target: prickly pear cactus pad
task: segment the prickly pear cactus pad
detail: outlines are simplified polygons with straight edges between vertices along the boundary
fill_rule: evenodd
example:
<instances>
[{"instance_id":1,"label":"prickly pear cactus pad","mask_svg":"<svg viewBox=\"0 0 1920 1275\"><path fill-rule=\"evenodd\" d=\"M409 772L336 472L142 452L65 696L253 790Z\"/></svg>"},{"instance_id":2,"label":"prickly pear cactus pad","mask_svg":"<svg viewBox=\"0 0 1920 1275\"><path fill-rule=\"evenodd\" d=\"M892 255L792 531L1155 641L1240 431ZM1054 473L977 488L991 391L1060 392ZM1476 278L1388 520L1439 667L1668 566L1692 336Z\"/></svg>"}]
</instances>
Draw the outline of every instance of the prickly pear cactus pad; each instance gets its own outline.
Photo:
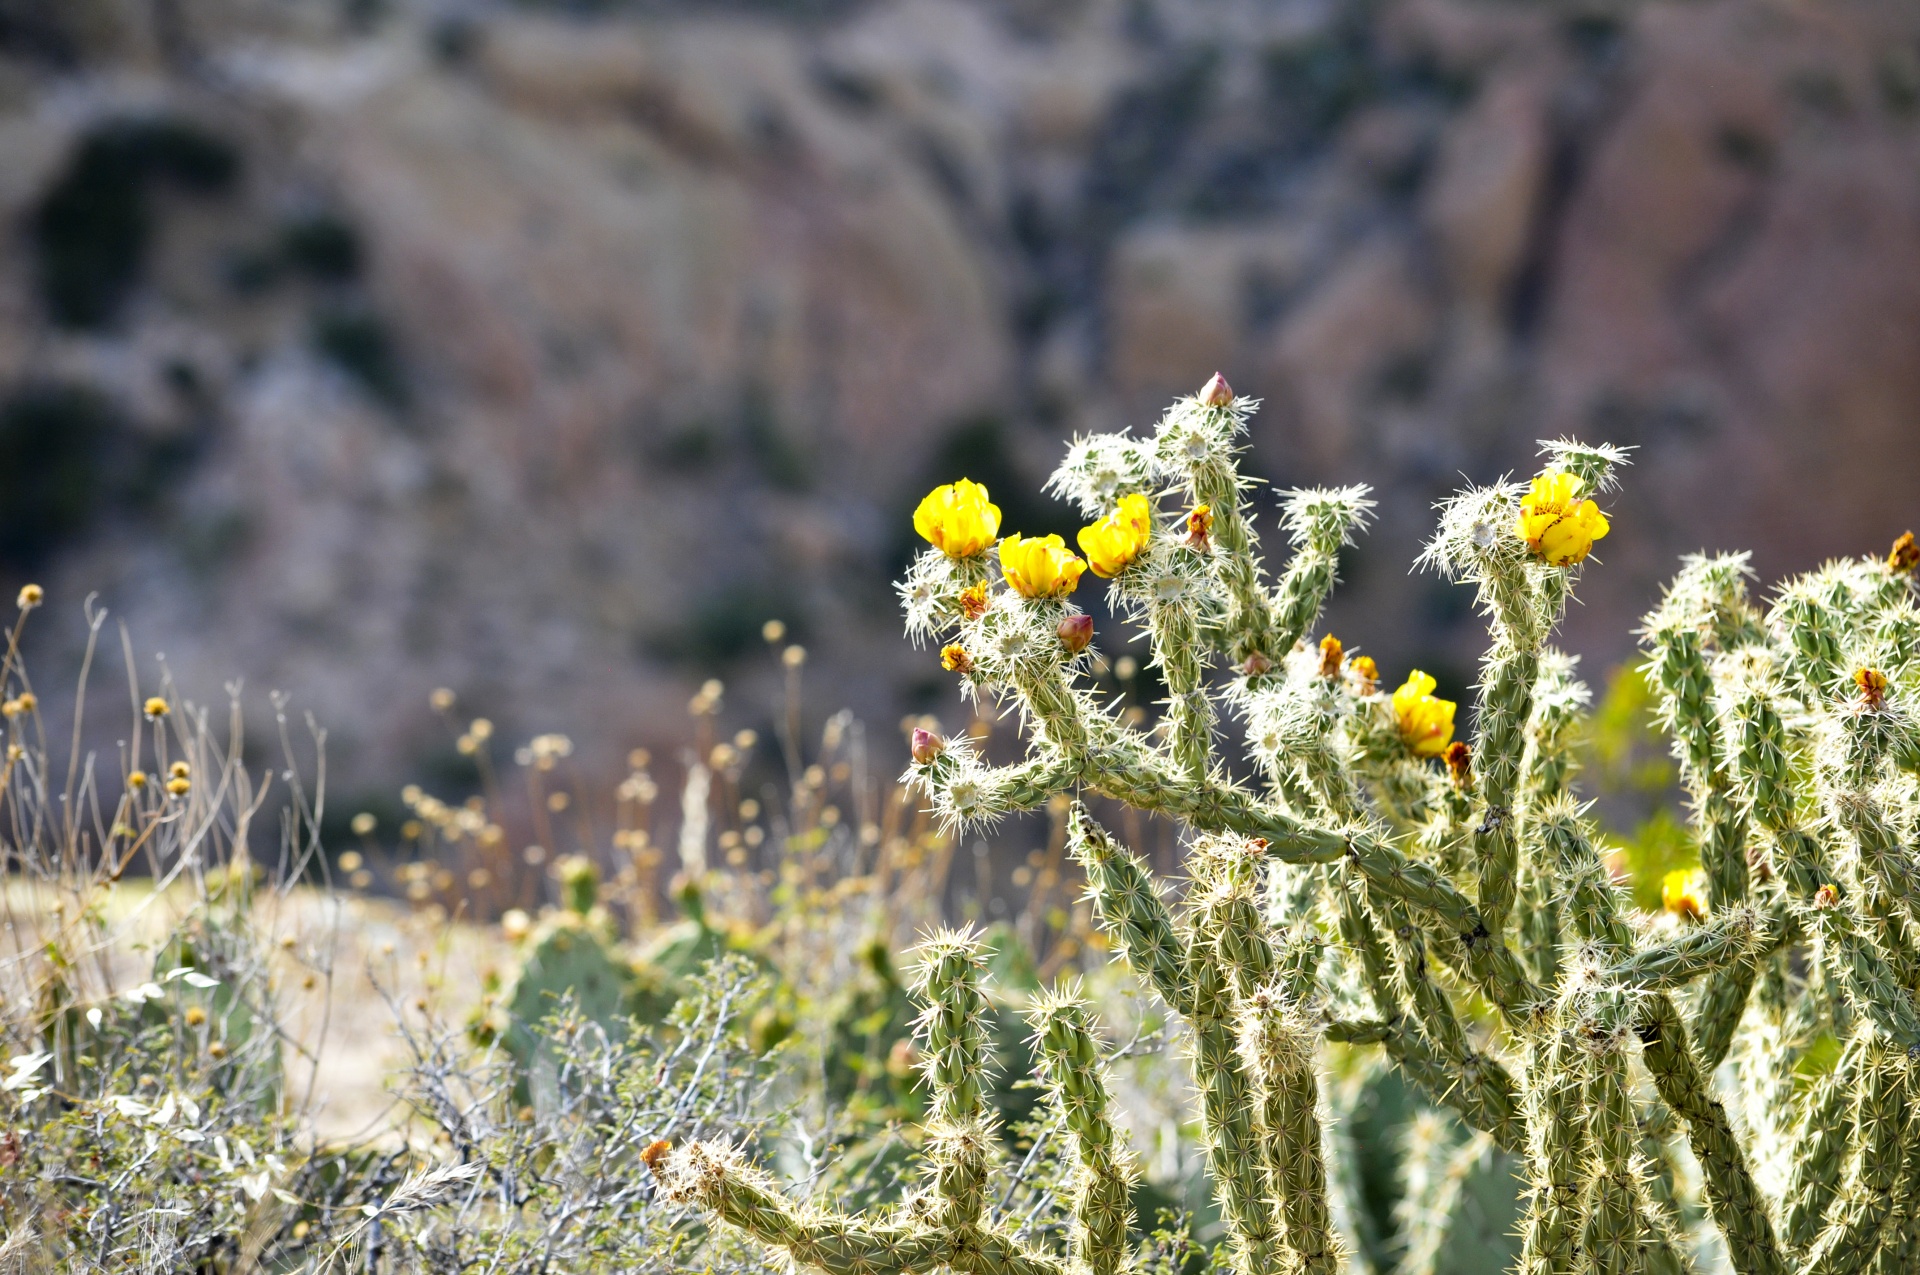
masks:
<instances>
[{"instance_id":1,"label":"prickly pear cactus pad","mask_svg":"<svg viewBox=\"0 0 1920 1275\"><path fill-rule=\"evenodd\" d=\"M1343 546L1366 528L1365 488L1263 494L1238 468L1250 403L1217 376L1147 433L1077 439L1050 484L1088 520L1076 547L1005 528L986 488L960 480L929 495L914 523L928 544L899 586L908 630L970 694L1016 708L1028 748L1021 760L993 765L968 738L916 734L909 780L948 824L967 828L1065 796L1068 838L1110 949L1184 1022L1196 1108L1225 1239L1215 1257L1243 1275L1328 1275L1369 1261L1345 1242L1324 1069L1332 1045L1380 1059L1449 1126L1416 1128L1404 1145L1401 1270L1457 1270L1479 1235L1512 1233L1511 1180L1520 1177L1515 1268L1525 1275L1668 1275L1724 1260L1739 1275L1920 1271L1920 727L1920 624L1911 551L1832 564L1759 596L1744 556L1689 558L1637 633L1687 793L1700 873L1671 882L1660 914L1632 906L1578 790L1570 750L1590 698L1551 639L1599 542L1618 534L1605 509L1629 459L1620 449L1565 440L1543 444L1538 474L1463 491L1443 502L1419 564L1473 591L1490 633L1474 702L1459 713L1421 670L1386 670L1315 628ZM920 1188L895 1208L854 1215L797 1199L733 1147L697 1142L665 1150L653 1166L664 1190L808 1266L834 1272L1115 1273L1143 1259L1128 1190L1137 1173L1093 1009L1066 991L1034 997L1035 1071L1072 1144L1071 1221L1049 1242L1007 1229L986 1207L1003 1157L982 1082L991 1018L977 939L944 933L925 944L913 988L928 1121ZM1088 676L1100 636L1075 598L1102 579L1115 612L1146 633L1168 698L1151 726L1125 717ZM1094 798L1172 817L1186 829L1186 880L1172 889L1096 820ZM1262 531L1290 546L1277 575L1263 561Z\"/></svg>"}]
</instances>

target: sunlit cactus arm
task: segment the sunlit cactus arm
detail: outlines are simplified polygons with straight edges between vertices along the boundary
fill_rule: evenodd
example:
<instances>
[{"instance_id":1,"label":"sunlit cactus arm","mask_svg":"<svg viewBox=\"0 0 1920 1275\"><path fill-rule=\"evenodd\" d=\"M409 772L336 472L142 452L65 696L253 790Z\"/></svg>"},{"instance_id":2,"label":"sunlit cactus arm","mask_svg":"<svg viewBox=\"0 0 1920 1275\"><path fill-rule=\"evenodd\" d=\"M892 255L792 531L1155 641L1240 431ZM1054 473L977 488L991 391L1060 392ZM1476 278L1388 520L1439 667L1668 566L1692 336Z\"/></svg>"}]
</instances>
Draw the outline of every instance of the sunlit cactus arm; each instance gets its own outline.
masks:
<instances>
[{"instance_id":1,"label":"sunlit cactus arm","mask_svg":"<svg viewBox=\"0 0 1920 1275\"><path fill-rule=\"evenodd\" d=\"M1562 884L1566 892L1563 911L1578 936L1608 958L1617 959L1631 951L1634 935L1621 914L1624 903L1619 887L1615 885L1589 835L1584 807L1564 796L1541 809L1534 818L1531 833L1537 840L1542 862Z\"/></svg>"},{"instance_id":2,"label":"sunlit cactus arm","mask_svg":"<svg viewBox=\"0 0 1920 1275\"><path fill-rule=\"evenodd\" d=\"M1075 768L1071 759L1056 752L1044 752L1012 766L998 767L987 765L964 737L942 741L923 731L925 738L915 740L916 762L903 778L929 796L936 814L961 826L994 821L1006 815L1039 808L1074 779Z\"/></svg>"},{"instance_id":3,"label":"sunlit cactus arm","mask_svg":"<svg viewBox=\"0 0 1920 1275\"><path fill-rule=\"evenodd\" d=\"M1257 899L1260 859L1264 849L1244 838L1211 836L1198 839L1189 849L1193 878L1189 896L1195 934L1212 947L1226 974L1233 997L1242 1001L1274 980L1280 965Z\"/></svg>"},{"instance_id":4,"label":"sunlit cactus arm","mask_svg":"<svg viewBox=\"0 0 1920 1275\"><path fill-rule=\"evenodd\" d=\"M1282 1252L1279 1215L1267 1189L1264 1151L1254 1117L1257 1110L1252 1083L1236 1045L1232 986L1212 943L1203 934L1186 935L1180 982L1189 990L1193 1075L1200 1089L1202 1130L1209 1172L1217 1190L1230 1237L1235 1269L1242 1275L1261 1275L1279 1267Z\"/></svg>"},{"instance_id":5,"label":"sunlit cactus arm","mask_svg":"<svg viewBox=\"0 0 1920 1275\"><path fill-rule=\"evenodd\" d=\"M1606 997L1604 1021L1591 1021L1583 1032L1583 1098L1594 1154L1592 1172L1582 1191L1582 1249L1596 1275L1638 1275L1645 1270L1642 1190L1633 1159L1638 1128L1628 1084L1628 1056L1623 1028L1631 1015L1620 996Z\"/></svg>"},{"instance_id":6,"label":"sunlit cactus arm","mask_svg":"<svg viewBox=\"0 0 1920 1275\"><path fill-rule=\"evenodd\" d=\"M1216 375L1196 396L1178 399L1159 423L1152 449L1160 473L1183 484L1188 503L1191 533L1195 546L1206 551L1227 598L1226 613L1216 631L1220 647L1237 663L1257 652L1272 665L1292 642L1275 640L1271 610L1262 590L1257 538L1247 520L1243 493L1250 484L1240 475L1236 458L1256 401L1236 397L1224 379Z\"/></svg>"},{"instance_id":7,"label":"sunlit cactus arm","mask_svg":"<svg viewBox=\"0 0 1920 1275\"><path fill-rule=\"evenodd\" d=\"M1160 670L1168 691L1165 729L1175 770L1186 782L1204 785L1212 775L1214 708L1206 686L1208 659L1201 635L1202 584L1192 550L1179 546L1166 546L1156 557L1175 559L1164 565L1151 561L1134 570L1157 569L1147 607L1154 663Z\"/></svg>"},{"instance_id":8,"label":"sunlit cactus arm","mask_svg":"<svg viewBox=\"0 0 1920 1275\"><path fill-rule=\"evenodd\" d=\"M1130 1194L1139 1172L1124 1137L1111 1122L1112 1082L1093 1032L1087 1006L1071 991L1041 996L1031 1011L1041 1075L1063 1117L1073 1145L1077 1164L1073 1182L1072 1219L1069 1235L1075 1275L1116 1275L1128 1265L1131 1248L1129 1234L1133 1219Z\"/></svg>"},{"instance_id":9,"label":"sunlit cactus arm","mask_svg":"<svg viewBox=\"0 0 1920 1275\"><path fill-rule=\"evenodd\" d=\"M1342 941L1357 961L1363 984L1382 1018L1375 1029L1386 1052L1405 1074L1436 1103L1451 1108L1473 1127L1492 1136L1505 1150L1518 1151L1524 1140L1524 1125L1510 1094L1512 1086L1502 1072L1463 1069L1441 1055L1417 1027L1403 1005L1400 981L1386 942L1366 900L1365 889L1351 868L1344 866L1332 892Z\"/></svg>"},{"instance_id":10,"label":"sunlit cactus arm","mask_svg":"<svg viewBox=\"0 0 1920 1275\"><path fill-rule=\"evenodd\" d=\"M1310 826L1277 806L1263 801L1221 777L1196 779L1167 765L1164 756L1133 732L1124 730L1070 687L1062 661L1056 658L1016 667L1006 680L1045 735L1031 760L1014 767L994 768L984 765L963 741L929 739L916 747L916 761L907 778L933 797L936 811L959 822L969 823L1035 807L1076 781L1137 808L1175 815L1202 831L1239 833L1268 840L1268 853L1291 862L1329 862L1345 852L1346 840L1336 832Z\"/></svg>"},{"instance_id":11,"label":"sunlit cactus arm","mask_svg":"<svg viewBox=\"0 0 1920 1275\"><path fill-rule=\"evenodd\" d=\"M1373 505L1365 485L1333 489L1303 489L1289 492L1284 499L1282 520L1292 544L1293 554L1276 588L1271 603L1273 617L1272 646L1263 653L1275 662L1311 629L1337 579L1338 557L1356 531L1364 527Z\"/></svg>"},{"instance_id":12,"label":"sunlit cactus arm","mask_svg":"<svg viewBox=\"0 0 1920 1275\"><path fill-rule=\"evenodd\" d=\"M1818 839L1799 825L1801 799L1794 789L1786 744L1787 734L1765 666L1755 664L1729 688L1726 718L1731 745L1729 753L1741 800L1773 838L1774 859L1780 875L1802 906L1802 922L1824 942L1826 960L1854 1008L1871 1019L1905 1048L1920 1044L1920 1010L1871 933L1869 919L1857 912L1858 894L1834 879L1831 862Z\"/></svg>"},{"instance_id":13,"label":"sunlit cactus arm","mask_svg":"<svg viewBox=\"0 0 1920 1275\"><path fill-rule=\"evenodd\" d=\"M1920 1050L1920 1012L1911 993L1900 983L1887 957L1834 885L1824 886L1812 910L1812 928L1828 946L1852 1009L1873 1022L1902 1048Z\"/></svg>"},{"instance_id":14,"label":"sunlit cactus arm","mask_svg":"<svg viewBox=\"0 0 1920 1275\"><path fill-rule=\"evenodd\" d=\"M1273 863L1268 866L1267 924L1274 935L1281 980L1297 999L1308 1000L1315 995L1326 944L1318 915L1327 869L1321 866Z\"/></svg>"},{"instance_id":15,"label":"sunlit cactus arm","mask_svg":"<svg viewBox=\"0 0 1920 1275\"><path fill-rule=\"evenodd\" d=\"M1549 985L1558 979L1563 906L1554 858L1541 842L1536 825L1540 813L1567 795L1575 766L1572 743L1576 725L1592 699L1588 688L1573 675L1578 658L1547 648L1542 655L1522 762L1522 790L1518 815L1521 852L1516 889L1516 921L1520 953L1534 979Z\"/></svg>"},{"instance_id":16,"label":"sunlit cactus arm","mask_svg":"<svg viewBox=\"0 0 1920 1275\"><path fill-rule=\"evenodd\" d=\"M1473 781L1482 808L1473 843L1479 906L1490 933L1499 935L1513 901L1516 884L1518 845L1513 811L1541 646L1550 624L1541 602L1527 548L1514 529L1520 515L1519 488L1505 485L1468 491L1441 504L1440 527L1422 559L1457 580L1475 584L1482 610L1488 615L1493 640L1484 658L1475 716L1476 736L1472 750Z\"/></svg>"},{"instance_id":17,"label":"sunlit cactus arm","mask_svg":"<svg viewBox=\"0 0 1920 1275\"><path fill-rule=\"evenodd\" d=\"M1440 954L1449 964L1462 969L1495 1005L1512 1016L1539 1000L1539 993L1509 946L1492 936L1479 911L1460 891L1430 866L1412 859L1382 839L1365 832L1351 834L1349 858L1373 890L1410 904L1417 912L1429 913L1438 924L1435 939L1446 943Z\"/></svg>"},{"instance_id":18,"label":"sunlit cactus arm","mask_svg":"<svg viewBox=\"0 0 1920 1275\"><path fill-rule=\"evenodd\" d=\"M1906 1157L1904 1141L1912 1136L1909 1088L1911 1064L1903 1055L1878 1047L1869 1050L1854 1107L1855 1140L1859 1149L1850 1166L1845 1185L1828 1212L1827 1223L1811 1247L1800 1275L1860 1275L1871 1267L1893 1228L1895 1196Z\"/></svg>"},{"instance_id":19,"label":"sunlit cactus arm","mask_svg":"<svg viewBox=\"0 0 1920 1275\"><path fill-rule=\"evenodd\" d=\"M1302 1275L1334 1275L1341 1267L1341 1252L1332 1226L1318 1112L1320 1093L1316 1061L1317 1037L1311 1017L1279 984L1259 988L1241 1002L1238 1039L1248 1072L1254 1077L1266 1138L1270 1190L1282 1207L1287 1244Z\"/></svg>"},{"instance_id":20,"label":"sunlit cactus arm","mask_svg":"<svg viewBox=\"0 0 1920 1275\"><path fill-rule=\"evenodd\" d=\"M1067 815L1067 842L1070 851L1085 872L1097 922L1137 976L1153 987L1169 1007L1186 1017L1192 1015L1192 996L1185 984L1186 948L1146 864L1123 848L1076 801Z\"/></svg>"},{"instance_id":21,"label":"sunlit cactus arm","mask_svg":"<svg viewBox=\"0 0 1920 1275\"><path fill-rule=\"evenodd\" d=\"M1495 1058L1474 1047L1449 993L1434 978L1428 966L1424 935L1404 916L1404 909L1389 907L1381 909L1393 935L1392 944L1397 956L1395 975L1402 993L1413 1008L1413 1019L1451 1073L1452 1103L1468 1114L1468 1123L1507 1143L1514 1141L1520 1125L1519 1090L1503 1065Z\"/></svg>"},{"instance_id":22,"label":"sunlit cactus arm","mask_svg":"<svg viewBox=\"0 0 1920 1275\"><path fill-rule=\"evenodd\" d=\"M926 1005L915 1026L924 1046L922 1067L929 1090L928 1149L931 1183L939 1201L933 1219L944 1231L955 1232L977 1227L985 1208L985 1187L992 1142L991 1126L984 1098L988 1004L979 982L986 962L977 937L959 932L943 932L928 940L920 950L915 992Z\"/></svg>"},{"instance_id":23,"label":"sunlit cactus arm","mask_svg":"<svg viewBox=\"0 0 1920 1275\"><path fill-rule=\"evenodd\" d=\"M1322 1034L1327 1040L1335 1043L1361 1045L1381 1043L1389 1039L1396 1031L1395 1026L1381 1019L1330 1019L1323 1025Z\"/></svg>"},{"instance_id":24,"label":"sunlit cactus arm","mask_svg":"<svg viewBox=\"0 0 1920 1275\"><path fill-rule=\"evenodd\" d=\"M1847 626L1846 613L1852 606L1852 597L1842 564L1832 564L1825 570L1795 578L1780 589L1766 620L1783 654L1782 669L1793 692L1810 701L1816 700L1845 673L1841 666Z\"/></svg>"},{"instance_id":25,"label":"sunlit cactus arm","mask_svg":"<svg viewBox=\"0 0 1920 1275\"><path fill-rule=\"evenodd\" d=\"M1583 1086L1579 1065L1579 1046L1572 1032L1561 1024L1558 1013L1548 1012L1532 1025L1526 1048L1526 1097L1530 1183L1527 1211L1522 1223L1521 1275L1571 1275L1576 1269L1582 1177L1589 1155L1589 1128L1582 1111Z\"/></svg>"},{"instance_id":26,"label":"sunlit cactus arm","mask_svg":"<svg viewBox=\"0 0 1920 1275\"><path fill-rule=\"evenodd\" d=\"M1658 1094L1687 1125L1689 1143L1701 1166L1711 1214L1723 1234L1736 1275L1784 1275L1786 1266L1765 1200L1754 1181L1748 1162L1721 1101L1712 1092L1694 1057L1679 1012L1667 995L1652 995L1641 1000L1637 1030L1642 1046L1642 1058Z\"/></svg>"},{"instance_id":27,"label":"sunlit cactus arm","mask_svg":"<svg viewBox=\"0 0 1920 1275\"><path fill-rule=\"evenodd\" d=\"M1673 938L1644 945L1606 971L1608 981L1642 991L1676 991L1706 974L1729 968L1738 962L1751 963L1778 943L1784 931L1756 908L1742 907L1723 912Z\"/></svg>"},{"instance_id":28,"label":"sunlit cactus arm","mask_svg":"<svg viewBox=\"0 0 1920 1275\"><path fill-rule=\"evenodd\" d=\"M946 1246L939 1233L907 1223L875 1223L798 1204L788 1198L767 1175L751 1167L734 1147L720 1142L689 1142L648 1160L665 1197L674 1203L698 1206L765 1245L786 1253L797 1266L820 1269L834 1275L903 1275L936 1269L947 1262Z\"/></svg>"},{"instance_id":29,"label":"sunlit cactus arm","mask_svg":"<svg viewBox=\"0 0 1920 1275\"><path fill-rule=\"evenodd\" d=\"M1785 1241L1793 1250L1804 1251L1814 1242L1838 1188L1854 1132L1851 1108L1870 1038L1868 1033L1856 1033L1832 1070L1820 1077L1804 1100L1800 1129L1788 1161L1790 1175L1783 1197L1782 1228Z\"/></svg>"},{"instance_id":30,"label":"sunlit cactus arm","mask_svg":"<svg viewBox=\"0 0 1920 1275\"><path fill-rule=\"evenodd\" d=\"M1643 1048L1643 1060L1661 1098L1686 1122L1689 1142L1705 1173L1712 1214L1727 1238L1739 1275L1776 1275L1783 1267L1765 1205L1723 1106L1707 1086L1687 1040L1684 1025L1670 997L1656 993L1640 997L1638 1031ZM1549 824L1562 866L1577 890L1568 914L1585 940L1602 943L1602 951L1620 951L1631 938L1620 916L1618 894L1608 885L1596 854L1567 805L1560 806ZM1565 1103L1564 1078L1554 1074L1549 1053L1547 1100Z\"/></svg>"}]
</instances>

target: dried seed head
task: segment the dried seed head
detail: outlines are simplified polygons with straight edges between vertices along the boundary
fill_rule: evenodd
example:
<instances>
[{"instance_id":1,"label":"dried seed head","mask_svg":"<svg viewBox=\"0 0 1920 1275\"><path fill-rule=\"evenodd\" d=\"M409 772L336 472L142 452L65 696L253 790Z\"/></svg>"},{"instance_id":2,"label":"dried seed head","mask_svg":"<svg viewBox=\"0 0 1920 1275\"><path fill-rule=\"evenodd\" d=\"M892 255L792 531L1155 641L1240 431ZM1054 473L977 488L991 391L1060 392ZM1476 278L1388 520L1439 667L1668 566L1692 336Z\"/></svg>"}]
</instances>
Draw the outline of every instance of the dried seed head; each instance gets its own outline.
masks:
<instances>
[{"instance_id":1,"label":"dried seed head","mask_svg":"<svg viewBox=\"0 0 1920 1275\"><path fill-rule=\"evenodd\" d=\"M1894 541L1887 560L1888 567L1894 574L1907 574L1913 572L1916 566L1920 566L1920 543L1916 543L1915 535L1911 530L1904 533Z\"/></svg>"},{"instance_id":2,"label":"dried seed head","mask_svg":"<svg viewBox=\"0 0 1920 1275\"><path fill-rule=\"evenodd\" d=\"M1884 673L1877 669L1869 667L1864 667L1855 671L1853 679L1861 694L1866 707L1870 709L1878 709L1883 705L1888 684L1888 679Z\"/></svg>"},{"instance_id":3,"label":"dried seed head","mask_svg":"<svg viewBox=\"0 0 1920 1275\"><path fill-rule=\"evenodd\" d=\"M1448 771L1450 780L1454 787L1463 791L1470 790L1472 785L1472 758L1470 746L1463 741L1453 741L1447 748L1443 755Z\"/></svg>"}]
</instances>

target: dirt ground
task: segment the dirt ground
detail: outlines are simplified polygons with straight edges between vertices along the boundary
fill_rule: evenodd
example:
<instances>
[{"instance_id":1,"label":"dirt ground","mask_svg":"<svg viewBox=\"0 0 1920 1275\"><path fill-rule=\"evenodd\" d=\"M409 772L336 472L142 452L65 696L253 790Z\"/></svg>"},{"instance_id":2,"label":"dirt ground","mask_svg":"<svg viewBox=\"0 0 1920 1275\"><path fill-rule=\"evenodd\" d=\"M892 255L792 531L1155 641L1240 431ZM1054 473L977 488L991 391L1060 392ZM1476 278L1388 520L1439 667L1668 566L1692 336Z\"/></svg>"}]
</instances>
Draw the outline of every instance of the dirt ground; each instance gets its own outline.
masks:
<instances>
[{"instance_id":1,"label":"dirt ground","mask_svg":"<svg viewBox=\"0 0 1920 1275\"><path fill-rule=\"evenodd\" d=\"M388 1142L405 1137L409 1112L392 1096L391 1081L408 1063L409 1051L398 1024L459 1026L478 1004L487 972L510 958L498 926L480 926L449 919L437 908L418 911L394 900L328 893L303 887L281 894L263 892L252 905L251 916L273 969L272 984L285 1031L290 1097L318 1141ZM189 901L185 892L156 893L143 883L123 883L97 909L98 922L76 943L79 927L63 923L76 910L57 890L17 880L0 889L0 1000L10 1007L32 999L46 937L60 931L74 956L73 976L84 1004L108 1000L154 976L154 953Z\"/></svg>"}]
</instances>

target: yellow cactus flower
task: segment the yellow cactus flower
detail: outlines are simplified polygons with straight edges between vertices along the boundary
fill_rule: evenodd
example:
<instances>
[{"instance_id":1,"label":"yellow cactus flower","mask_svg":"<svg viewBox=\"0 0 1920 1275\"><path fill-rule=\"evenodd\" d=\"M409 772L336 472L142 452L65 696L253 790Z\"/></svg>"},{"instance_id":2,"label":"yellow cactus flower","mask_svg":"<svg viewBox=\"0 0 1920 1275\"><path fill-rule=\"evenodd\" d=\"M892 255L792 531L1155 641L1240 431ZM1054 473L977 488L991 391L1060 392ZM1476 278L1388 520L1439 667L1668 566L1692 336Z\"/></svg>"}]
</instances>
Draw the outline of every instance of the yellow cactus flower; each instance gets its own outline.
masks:
<instances>
[{"instance_id":1,"label":"yellow cactus flower","mask_svg":"<svg viewBox=\"0 0 1920 1275\"><path fill-rule=\"evenodd\" d=\"M1407 680L1392 693L1392 705L1402 739L1414 756L1424 758L1443 755L1452 738L1456 703L1432 695L1437 683L1433 677L1418 669L1410 671Z\"/></svg>"},{"instance_id":2,"label":"yellow cactus flower","mask_svg":"<svg viewBox=\"0 0 1920 1275\"><path fill-rule=\"evenodd\" d=\"M1378 691L1379 673L1376 662L1370 656L1362 655L1354 658L1349 662L1349 666L1358 681L1360 694L1370 696Z\"/></svg>"},{"instance_id":3,"label":"yellow cactus flower","mask_svg":"<svg viewBox=\"0 0 1920 1275\"><path fill-rule=\"evenodd\" d=\"M1153 528L1152 507L1146 495L1135 493L1123 497L1113 513L1079 531L1077 540L1095 574L1110 579L1138 559L1150 542Z\"/></svg>"},{"instance_id":4,"label":"yellow cactus flower","mask_svg":"<svg viewBox=\"0 0 1920 1275\"><path fill-rule=\"evenodd\" d=\"M1522 500L1515 530L1535 555L1553 565L1565 567L1578 564L1586 558L1594 542L1607 536L1611 525L1592 499L1581 499L1583 484L1577 476L1562 472L1537 476Z\"/></svg>"},{"instance_id":5,"label":"yellow cactus flower","mask_svg":"<svg viewBox=\"0 0 1920 1275\"><path fill-rule=\"evenodd\" d=\"M1025 538L1015 532L1000 542L999 553L1003 572L1008 583L1016 592L1027 598L1057 598L1072 593L1088 563L1067 549L1060 536L1054 533L1041 538Z\"/></svg>"},{"instance_id":6,"label":"yellow cactus flower","mask_svg":"<svg viewBox=\"0 0 1920 1275\"><path fill-rule=\"evenodd\" d=\"M921 501L912 520L916 532L950 558L960 559L976 556L995 541L1000 523L1001 510L990 502L985 486L963 479L937 487Z\"/></svg>"},{"instance_id":7,"label":"yellow cactus flower","mask_svg":"<svg viewBox=\"0 0 1920 1275\"><path fill-rule=\"evenodd\" d=\"M1662 881L1662 905L1665 910L1690 920L1700 920L1707 911L1707 878L1702 870L1697 868L1676 870L1666 873Z\"/></svg>"}]
</instances>

